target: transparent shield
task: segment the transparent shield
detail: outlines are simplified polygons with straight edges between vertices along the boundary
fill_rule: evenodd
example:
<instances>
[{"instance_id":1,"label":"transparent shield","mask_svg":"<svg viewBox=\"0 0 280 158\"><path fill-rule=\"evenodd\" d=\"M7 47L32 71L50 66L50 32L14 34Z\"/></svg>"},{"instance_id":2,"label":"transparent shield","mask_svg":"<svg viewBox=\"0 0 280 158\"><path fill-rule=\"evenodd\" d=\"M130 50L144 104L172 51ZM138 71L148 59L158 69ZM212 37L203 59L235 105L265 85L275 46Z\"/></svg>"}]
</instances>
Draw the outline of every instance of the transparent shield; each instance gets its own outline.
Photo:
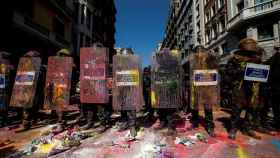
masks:
<instances>
[{"instance_id":1,"label":"transparent shield","mask_svg":"<svg viewBox=\"0 0 280 158\"><path fill-rule=\"evenodd\" d=\"M154 108L176 108L180 107L182 103L181 98L181 69L179 63L179 58L177 54L173 54L167 49L165 49L161 51L154 54L153 53L152 60L151 81L151 103Z\"/></svg>"},{"instance_id":2,"label":"transparent shield","mask_svg":"<svg viewBox=\"0 0 280 158\"><path fill-rule=\"evenodd\" d=\"M142 75L140 60L138 56L138 55L127 54L127 55L118 54L113 57L113 106L114 110L140 110L144 104L143 97Z\"/></svg>"},{"instance_id":3,"label":"transparent shield","mask_svg":"<svg viewBox=\"0 0 280 158\"><path fill-rule=\"evenodd\" d=\"M41 58L37 57L22 57L20 59L14 84L14 85L10 102L10 107L15 107L32 108L35 97L36 90L38 77L39 75L41 64Z\"/></svg>"}]
</instances>

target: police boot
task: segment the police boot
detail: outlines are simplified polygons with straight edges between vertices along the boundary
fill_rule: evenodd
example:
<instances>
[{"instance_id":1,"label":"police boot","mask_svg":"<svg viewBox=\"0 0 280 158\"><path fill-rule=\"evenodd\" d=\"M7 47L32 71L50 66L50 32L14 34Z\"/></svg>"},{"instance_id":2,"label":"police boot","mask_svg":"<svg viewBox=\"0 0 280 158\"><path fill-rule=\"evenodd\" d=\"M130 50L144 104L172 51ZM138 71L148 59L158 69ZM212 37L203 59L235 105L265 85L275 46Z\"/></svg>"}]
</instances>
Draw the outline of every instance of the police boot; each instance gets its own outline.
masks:
<instances>
[{"instance_id":1,"label":"police boot","mask_svg":"<svg viewBox=\"0 0 280 158\"><path fill-rule=\"evenodd\" d=\"M213 113L211 109L207 109L206 111L205 109L205 120L206 130L209 135L209 136L214 137L215 137L214 127L213 118Z\"/></svg>"},{"instance_id":2,"label":"police boot","mask_svg":"<svg viewBox=\"0 0 280 158\"><path fill-rule=\"evenodd\" d=\"M194 109L192 111L192 119L191 117L192 128L195 129L199 127L199 111Z\"/></svg>"},{"instance_id":3,"label":"police boot","mask_svg":"<svg viewBox=\"0 0 280 158\"><path fill-rule=\"evenodd\" d=\"M94 112L90 110L90 111L87 112L87 124L81 127L82 130L87 130L93 127L94 123L93 119L94 113Z\"/></svg>"},{"instance_id":4,"label":"police boot","mask_svg":"<svg viewBox=\"0 0 280 158\"><path fill-rule=\"evenodd\" d=\"M211 137L215 137L216 136L214 130L214 128L207 128L206 130L209 136Z\"/></svg>"},{"instance_id":5,"label":"police boot","mask_svg":"<svg viewBox=\"0 0 280 158\"><path fill-rule=\"evenodd\" d=\"M162 119L160 120L160 124L159 128L162 129L167 127L168 126L168 122L167 119Z\"/></svg>"},{"instance_id":6,"label":"police boot","mask_svg":"<svg viewBox=\"0 0 280 158\"><path fill-rule=\"evenodd\" d=\"M80 111L80 115L74 120L74 123L80 126L84 125L86 121L84 112L82 111Z\"/></svg>"},{"instance_id":7,"label":"police boot","mask_svg":"<svg viewBox=\"0 0 280 158\"><path fill-rule=\"evenodd\" d=\"M243 133L243 134L247 135L256 139L261 139L261 137L260 136L256 134L256 132L250 129L247 129L242 131Z\"/></svg>"},{"instance_id":8,"label":"police boot","mask_svg":"<svg viewBox=\"0 0 280 158\"><path fill-rule=\"evenodd\" d=\"M244 126L242 129L242 133L245 135L252 137L256 139L261 139L261 137L257 135L255 131L253 131L251 127L247 121L245 121Z\"/></svg>"},{"instance_id":9,"label":"police boot","mask_svg":"<svg viewBox=\"0 0 280 158\"><path fill-rule=\"evenodd\" d=\"M31 128L31 124L30 115L29 117L30 113L27 113L29 112L24 110L23 112L23 116L22 123L18 129L17 128L16 132L22 132L27 130Z\"/></svg>"},{"instance_id":10,"label":"police boot","mask_svg":"<svg viewBox=\"0 0 280 158\"><path fill-rule=\"evenodd\" d=\"M0 114L0 128L5 127L7 123L7 121L6 116L3 115L2 117Z\"/></svg>"},{"instance_id":11,"label":"police boot","mask_svg":"<svg viewBox=\"0 0 280 158\"><path fill-rule=\"evenodd\" d=\"M120 122L118 128L118 130L119 132L127 130L129 127L128 122L126 121L122 122Z\"/></svg>"},{"instance_id":12,"label":"police boot","mask_svg":"<svg viewBox=\"0 0 280 158\"><path fill-rule=\"evenodd\" d=\"M235 140L236 138L237 129L231 129L228 136L229 139Z\"/></svg>"},{"instance_id":13,"label":"police boot","mask_svg":"<svg viewBox=\"0 0 280 158\"><path fill-rule=\"evenodd\" d=\"M101 123L100 126L96 128L96 131L99 133L103 133L104 132L111 127L111 125L109 121L110 120L104 119L100 121L102 122Z\"/></svg>"}]
</instances>

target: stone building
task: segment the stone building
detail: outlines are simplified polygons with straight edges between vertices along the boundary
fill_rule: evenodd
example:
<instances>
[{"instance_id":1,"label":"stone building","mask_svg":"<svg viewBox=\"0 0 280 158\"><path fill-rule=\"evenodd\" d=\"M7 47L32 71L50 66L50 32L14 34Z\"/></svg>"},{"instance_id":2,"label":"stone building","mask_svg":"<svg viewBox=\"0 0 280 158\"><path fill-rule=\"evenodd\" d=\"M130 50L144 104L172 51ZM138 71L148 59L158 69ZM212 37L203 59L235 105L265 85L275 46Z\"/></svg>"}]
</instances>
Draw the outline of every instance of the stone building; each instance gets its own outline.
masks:
<instances>
[{"instance_id":1,"label":"stone building","mask_svg":"<svg viewBox=\"0 0 280 158\"><path fill-rule=\"evenodd\" d=\"M88 46L95 42L100 42L105 46L110 48L110 55L114 54L114 46L115 40L114 36L115 30L115 20L116 8L113 0L23 0L4 0L0 7L1 26L0 27L0 50L9 52L13 54L15 61L20 56L30 50L35 50L42 52L44 61L46 61L47 57L54 54L61 48L67 48L72 52L74 57L79 57L79 48L82 46Z\"/></svg>"},{"instance_id":2,"label":"stone building","mask_svg":"<svg viewBox=\"0 0 280 158\"><path fill-rule=\"evenodd\" d=\"M279 42L280 14L280 0L181 0L178 7L174 8L175 4L170 5L169 18L167 24L163 41L163 47L174 48L181 50L182 54L182 62L183 64L187 62L189 54L194 46L201 44L214 51L218 57L219 55L222 63L226 62L229 54L236 49L237 49L238 43L242 38L249 37L256 39L265 50L263 60L265 60L273 54L273 47L275 43ZM171 4L176 2L171 1Z\"/></svg>"}]
</instances>

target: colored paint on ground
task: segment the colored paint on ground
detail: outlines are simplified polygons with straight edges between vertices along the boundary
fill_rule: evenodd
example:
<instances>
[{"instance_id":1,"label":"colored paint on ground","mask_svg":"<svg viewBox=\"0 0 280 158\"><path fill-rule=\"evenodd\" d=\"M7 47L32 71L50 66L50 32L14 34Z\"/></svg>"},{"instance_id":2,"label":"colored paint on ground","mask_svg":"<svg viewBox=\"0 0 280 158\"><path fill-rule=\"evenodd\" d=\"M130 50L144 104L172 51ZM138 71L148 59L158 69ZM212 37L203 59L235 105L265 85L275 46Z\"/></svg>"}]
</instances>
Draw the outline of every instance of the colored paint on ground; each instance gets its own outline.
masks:
<instances>
[{"instance_id":1,"label":"colored paint on ground","mask_svg":"<svg viewBox=\"0 0 280 158\"><path fill-rule=\"evenodd\" d=\"M278 150L280 151L280 141L275 139L274 138L271 142L277 149Z\"/></svg>"},{"instance_id":2,"label":"colored paint on ground","mask_svg":"<svg viewBox=\"0 0 280 158\"><path fill-rule=\"evenodd\" d=\"M247 156L243 149L240 147L237 148L237 153L239 158L247 158Z\"/></svg>"},{"instance_id":3,"label":"colored paint on ground","mask_svg":"<svg viewBox=\"0 0 280 158\"><path fill-rule=\"evenodd\" d=\"M101 134L97 134L87 139L81 141L80 145L67 151L51 156L51 158L66 158L70 157L89 158L102 158L106 157L113 158L166 158L170 157L175 158L279 158L280 152L280 142L278 137L262 134L262 139L260 140L253 139L238 132L237 137L235 141L228 139L228 134L223 127L221 123L216 121L216 126L215 131L217 136L213 138L209 137L204 128L200 126L199 128L194 130L186 127L186 129L173 134L168 134L168 129L158 130L155 125L151 127L142 129L141 132L138 132L139 136L135 141L127 141L128 130L119 133L116 129L112 128ZM16 133L14 137L10 137L11 141L16 142L11 145L17 146L17 150L21 149L23 145L28 144L34 138L38 138L41 133L45 133L49 128L40 128L42 129L37 129L20 133ZM46 157L52 146L48 145L41 145L39 151L32 154L31 157ZM179 121L179 129L184 129L184 125L190 124L189 119L184 123ZM186 144L176 144L175 141L176 137L181 139ZM198 139L197 135L205 137L205 141ZM217 114L218 117L222 117L225 115ZM190 141L194 141L195 142L189 146ZM43 153L46 153L39 156L37 155ZM159 124L158 120L155 124Z\"/></svg>"}]
</instances>

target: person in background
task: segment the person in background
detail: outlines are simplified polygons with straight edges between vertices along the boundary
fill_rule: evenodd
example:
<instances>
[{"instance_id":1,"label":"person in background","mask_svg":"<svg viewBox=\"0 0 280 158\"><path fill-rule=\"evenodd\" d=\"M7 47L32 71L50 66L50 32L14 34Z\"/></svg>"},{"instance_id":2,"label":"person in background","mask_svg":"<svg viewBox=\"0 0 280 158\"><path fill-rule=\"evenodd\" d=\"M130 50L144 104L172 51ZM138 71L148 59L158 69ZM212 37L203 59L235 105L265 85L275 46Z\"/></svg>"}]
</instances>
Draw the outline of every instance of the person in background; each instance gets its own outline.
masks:
<instances>
[{"instance_id":1,"label":"person in background","mask_svg":"<svg viewBox=\"0 0 280 158\"><path fill-rule=\"evenodd\" d=\"M270 74L268 83L270 88L271 88L272 106L274 119L274 125L276 130L279 131L280 131L280 92L280 43L278 43L274 45L275 53L269 60L270 68Z\"/></svg>"},{"instance_id":2,"label":"person in background","mask_svg":"<svg viewBox=\"0 0 280 158\"><path fill-rule=\"evenodd\" d=\"M146 120L147 121L152 121L152 120L154 117L154 109L152 108L151 101L151 94L150 96L151 92L151 67L149 66L147 67L145 67L143 73L143 93L145 104L145 112L147 113Z\"/></svg>"}]
</instances>

